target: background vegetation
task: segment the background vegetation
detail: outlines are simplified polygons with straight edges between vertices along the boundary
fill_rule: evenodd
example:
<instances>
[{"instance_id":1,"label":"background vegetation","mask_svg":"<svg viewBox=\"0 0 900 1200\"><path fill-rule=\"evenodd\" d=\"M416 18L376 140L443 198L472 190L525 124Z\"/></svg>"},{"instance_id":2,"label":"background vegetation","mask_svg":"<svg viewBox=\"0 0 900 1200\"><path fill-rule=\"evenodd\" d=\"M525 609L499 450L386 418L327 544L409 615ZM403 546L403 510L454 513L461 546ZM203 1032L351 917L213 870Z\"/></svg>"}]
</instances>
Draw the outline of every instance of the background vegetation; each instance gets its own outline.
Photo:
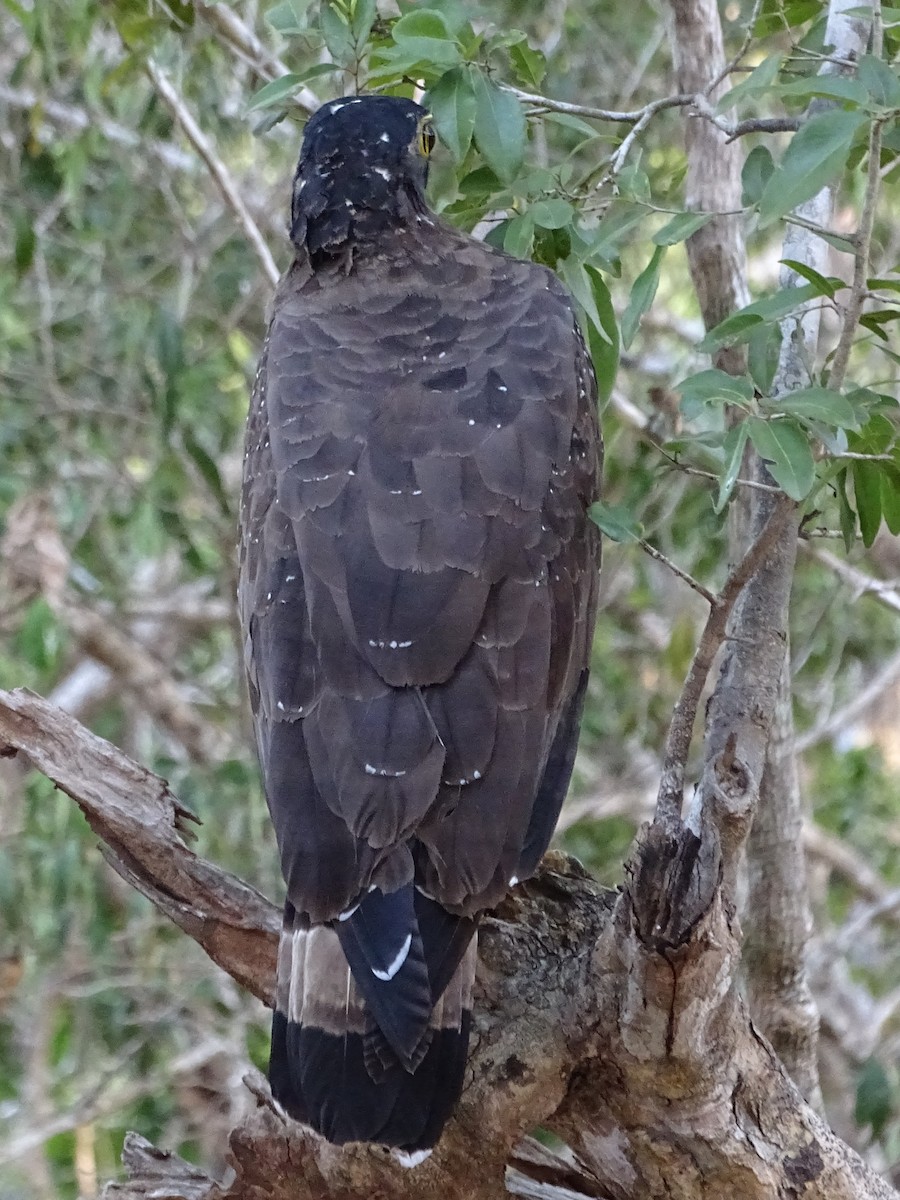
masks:
<instances>
[{"instance_id":1,"label":"background vegetation","mask_svg":"<svg viewBox=\"0 0 900 1200\"><path fill-rule=\"evenodd\" d=\"M144 0L3 0L0 32L0 685L40 690L165 777L200 818L198 850L278 898L281 884L251 748L232 599L242 427L274 269L289 263L285 227L290 177L309 104L361 87L426 88L444 146L434 158L431 202L452 221L559 270L582 305L603 395L607 448L606 505L596 516L608 533L594 669L577 775L558 841L612 883L636 829L652 805L668 720L695 645L705 605L641 540L714 589L726 575L727 505L748 433L784 489L810 506L792 604L793 678L815 923L811 979L822 1016L821 1067L827 1114L840 1134L900 1182L900 723L899 719L900 459L896 451L900 233L898 202L900 9L883 8L883 40L852 79L820 79L824 7L818 0L722 4L738 92L711 114L722 123L778 118L788 131L764 127L741 138L754 308L705 339L682 245L704 218L685 214L681 107L644 107L674 94L664 5L653 0L404 4L167 4ZM124 1132L130 1127L215 1171L245 1098L239 1079L248 1062L265 1065L267 1016L110 871L75 806L13 760L0 768L0 1198L91 1197L116 1170ZM828 274L808 272L802 297L778 291L784 214L832 177L840 179ZM780 317L802 298L823 306L822 360L799 400L768 399ZM850 240L872 197L872 266L847 378L827 388L853 269ZM735 340L749 343L749 374L732 384L710 369L710 352ZM567 102L632 115L625 121L560 110ZM175 111L194 115L201 137L184 135ZM821 106L800 134L789 133L811 101ZM524 97L538 93L558 103L551 111ZM732 431L725 404L742 414Z\"/></svg>"}]
</instances>

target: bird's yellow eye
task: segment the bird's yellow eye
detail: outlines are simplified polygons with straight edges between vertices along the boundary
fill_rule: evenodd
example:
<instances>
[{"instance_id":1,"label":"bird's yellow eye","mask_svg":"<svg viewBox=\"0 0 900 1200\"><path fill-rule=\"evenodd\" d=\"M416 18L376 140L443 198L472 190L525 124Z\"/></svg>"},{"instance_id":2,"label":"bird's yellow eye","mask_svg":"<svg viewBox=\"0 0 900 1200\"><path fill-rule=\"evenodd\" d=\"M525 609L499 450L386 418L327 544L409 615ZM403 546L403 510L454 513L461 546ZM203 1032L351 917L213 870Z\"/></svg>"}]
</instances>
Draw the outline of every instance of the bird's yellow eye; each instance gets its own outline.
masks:
<instances>
[{"instance_id":1,"label":"bird's yellow eye","mask_svg":"<svg viewBox=\"0 0 900 1200\"><path fill-rule=\"evenodd\" d=\"M418 131L418 148L423 157L428 158L433 150L436 140L436 136L431 124L432 120L431 116L427 116L421 121Z\"/></svg>"}]
</instances>

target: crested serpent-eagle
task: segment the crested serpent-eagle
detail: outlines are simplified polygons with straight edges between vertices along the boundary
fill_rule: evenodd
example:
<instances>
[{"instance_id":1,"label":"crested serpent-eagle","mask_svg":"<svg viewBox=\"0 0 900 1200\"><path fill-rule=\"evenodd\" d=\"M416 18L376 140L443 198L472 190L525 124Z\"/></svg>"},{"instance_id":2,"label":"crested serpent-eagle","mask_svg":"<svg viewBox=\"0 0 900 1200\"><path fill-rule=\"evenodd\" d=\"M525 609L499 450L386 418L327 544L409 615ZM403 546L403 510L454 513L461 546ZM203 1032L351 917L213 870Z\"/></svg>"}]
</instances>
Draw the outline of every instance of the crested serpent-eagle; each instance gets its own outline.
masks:
<instances>
[{"instance_id":1,"label":"crested serpent-eagle","mask_svg":"<svg viewBox=\"0 0 900 1200\"><path fill-rule=\"evenodd\" d=\"M277 289L248 417L242 500L239 601L258 752L287 887L270 1061L272 1093L286 1111L333 1142L374 1141L416 1156L435 1144L462 1088L470 1022L478 916L534 871L551 837L570 778L586 687L599 565L599 536L587 513L598 494L601 451L594 376L568 293L549 269L502 254L452 228L430 213L423 196L434 135L427 110L406 99L365 95L327 103L308 123L294 181L290 233L296 257Z\"/></svg>"}]
</instances>

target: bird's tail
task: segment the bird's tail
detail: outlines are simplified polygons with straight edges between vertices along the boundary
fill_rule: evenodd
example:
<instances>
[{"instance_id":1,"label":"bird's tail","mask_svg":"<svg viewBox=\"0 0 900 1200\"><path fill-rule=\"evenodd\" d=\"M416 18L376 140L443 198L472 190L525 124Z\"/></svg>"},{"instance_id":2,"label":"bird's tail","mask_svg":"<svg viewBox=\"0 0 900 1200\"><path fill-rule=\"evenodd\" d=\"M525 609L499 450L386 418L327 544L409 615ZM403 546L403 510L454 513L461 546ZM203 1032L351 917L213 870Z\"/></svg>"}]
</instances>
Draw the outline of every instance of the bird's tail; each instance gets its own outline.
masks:
<instances>
[{"instance_id":1,"label":"bird's tail","mask_svg":"<svg viewBox=\"0 0 900 1200\"><path fill-rule=\"evenodd\" d=\"M433 1147L461 1093L468 1045L476 955L475 923L451 915L418 894L416 906L427 971L426 1007L414 1047L398 1055L396 1030L381 1028L347 961L355 959L344 928L309 924L287 902L278 958L276 1005L273 1021L269 1075L274 1097L291 1116L315 1129L332 1143L371 1142L399 1148L409 1154ZM382 1026L393 1001L398 1011L410 1000L397 971L398 993L376 999Z\"/></svg>"}]
</instances>

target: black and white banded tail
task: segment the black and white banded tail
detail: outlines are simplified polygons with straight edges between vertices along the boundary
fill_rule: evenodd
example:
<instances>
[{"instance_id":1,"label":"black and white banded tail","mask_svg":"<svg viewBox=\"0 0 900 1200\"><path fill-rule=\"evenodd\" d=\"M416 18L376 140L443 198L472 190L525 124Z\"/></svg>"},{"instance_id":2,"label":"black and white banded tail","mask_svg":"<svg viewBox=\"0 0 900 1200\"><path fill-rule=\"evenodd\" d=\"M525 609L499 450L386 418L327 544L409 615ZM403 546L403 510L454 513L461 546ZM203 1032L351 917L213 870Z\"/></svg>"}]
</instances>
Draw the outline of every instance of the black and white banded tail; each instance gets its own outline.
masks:
<instances>
[{"instance_id":1,"label":"black and white banded tail","mask_svg":"<svg viewBox=\"0 0 900 1200\"><path fill-rule=\"evenodd\" d=\"M313 926L287 902L279 948L276 996L269 1075L274 1097L290 1116L312 1127L333 1143L376 1142L412 1154L432 1148L461 1093L468 1045L476 954L475 922L449 913L409 884L386 896L375 887L343 920Z\"/></svg>"}]
</instances>

